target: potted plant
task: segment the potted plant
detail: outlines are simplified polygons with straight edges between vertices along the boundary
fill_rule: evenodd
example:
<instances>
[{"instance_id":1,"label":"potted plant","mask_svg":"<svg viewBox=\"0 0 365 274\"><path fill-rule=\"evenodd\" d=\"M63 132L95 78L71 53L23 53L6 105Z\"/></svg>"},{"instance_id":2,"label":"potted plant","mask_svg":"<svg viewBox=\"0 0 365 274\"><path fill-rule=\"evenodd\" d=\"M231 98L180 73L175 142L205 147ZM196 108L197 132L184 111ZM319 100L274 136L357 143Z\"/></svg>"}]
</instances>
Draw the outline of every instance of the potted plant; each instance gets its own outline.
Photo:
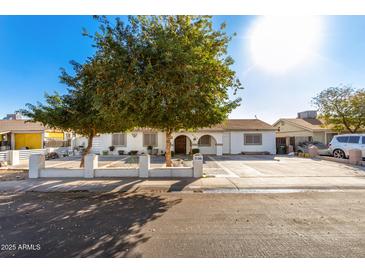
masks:
<instances>
[{"instance_id":1,"label":"potted plant","mask_svg":"<svg viewBox=\"0 0 365 274\"><path fill-rule=\"evenodd\" d=\"M193 148L192 151L192 153L193 155L199 153L200 151L201 150L197 148Z\"/></svg>"},{"instance_id":2,"label":"potted plant","mask_svg":"<svg viewBox=\"0 0 365 274\"><path fill-rule=\"evenodd\" d=\"M109 146L109 150L112 152L115 150L115 146L111 145L113 146Z\"/></svg>"},{"instance_id":3,"label":"potted plant","mask_svg":"<svg viewBox=\"0 0 365 274\"><path fill-rule=\"evenodd\" d=\"M147 149L148 154L152 154L152 151L153 147L152 146L148 146Z\"/></svg>"},{"instance_id":4,"label":"potted plant","mask_svg":"<svg viewBox=\"0 0 365 274\"><path fill-rule=\"evenodd\" d=\"M109 151L107 150L103 150L102 153L103 156L105 156L109 154Z\"/></svg>"},{"instance_id":5,"label":"potted plant","mask_svg":"<svg viewBox=\"0 0 365 274\"><path fill-rule=\"evenodd\" d=\"M124 155L124 150L118 150L118 155Z\"/></svg>"}]
</instances>

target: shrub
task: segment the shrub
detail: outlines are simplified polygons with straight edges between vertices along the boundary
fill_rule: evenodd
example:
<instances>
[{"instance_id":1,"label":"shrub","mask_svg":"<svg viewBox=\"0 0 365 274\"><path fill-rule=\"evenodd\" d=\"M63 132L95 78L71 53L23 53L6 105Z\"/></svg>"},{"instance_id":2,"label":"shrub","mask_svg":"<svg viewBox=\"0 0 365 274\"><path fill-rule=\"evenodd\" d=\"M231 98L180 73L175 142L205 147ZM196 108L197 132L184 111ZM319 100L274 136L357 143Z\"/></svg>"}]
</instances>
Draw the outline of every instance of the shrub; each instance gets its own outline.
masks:
<instances>
[{"instance_id":1,"label":"shrub","mask_svg":"<svg viewBox=\"0 0 365 274\"><path fill-rule=\"evenodd\" d=\"M124 150L118 150L118 155L124 155Z\"/></svg>"},{"instance_id":2,"label":"shrub","mask_svg":"<svg viewBox=\"0 0 365 274\"><path fill-rule=\"evenodd\" d=\"M108 155L109 151L107 150L103 150L102 153L102 155L105 155L103 156Z\"/></svg>"},{"instance_id":3,"label":"shrub","mask_svg":"<svg viewBox=\"0 0 365 274\"><path fill-rule=\"evenodd\" d=\"M201 150L197 148L193 148L195 149L192 149L192 153L193 155L199 153L200 151Z\"/></svg>"}]
</instances>

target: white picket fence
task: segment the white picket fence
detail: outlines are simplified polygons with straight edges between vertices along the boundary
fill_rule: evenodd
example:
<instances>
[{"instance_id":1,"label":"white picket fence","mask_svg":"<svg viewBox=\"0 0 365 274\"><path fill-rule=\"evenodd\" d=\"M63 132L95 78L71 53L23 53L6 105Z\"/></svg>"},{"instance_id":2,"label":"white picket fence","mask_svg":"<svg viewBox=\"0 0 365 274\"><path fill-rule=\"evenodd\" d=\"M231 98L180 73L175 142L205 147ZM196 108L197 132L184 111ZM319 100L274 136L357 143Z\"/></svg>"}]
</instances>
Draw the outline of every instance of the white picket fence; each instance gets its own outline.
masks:
<instances>
[{"instance_id":1,"label":"white picket fence","mask_svg":"<svg viewBox=\"0 0 365 274\"><path fill-rule=\"evenodd\" d=\"M62 148L53 148L39 149L19 150L14 150L0 151L0 161L5 161L13 165L18 165L21 161L25 161L29 160L30 156L34 154L39 154L44 155L50 152L55 152L64 154L68 152L69 148L65 147L60 147Z\"/></svg>"},{"instance_id":2,"label":"white picket fence","mask_svg":"<svg viewBox=\"0 0 365 274\"><path fill-rule=\"evenodd\" d=\"M28 160L30 157L30 155L35 154L40 154L45 155L47 153L47 149L30 149L28 150L19 150L19 158L21 161L24 160Z\"/></svg>"},{"instance_id":3,"label":"white picket fence","mask_svg":"<svg viewBox=\"0 0 365 274\"><path fill-rule=\"evenodd\" d=\"M9 155L8 151L0 151L0 161L9 161Z\"/></svg>"}]
</instances>

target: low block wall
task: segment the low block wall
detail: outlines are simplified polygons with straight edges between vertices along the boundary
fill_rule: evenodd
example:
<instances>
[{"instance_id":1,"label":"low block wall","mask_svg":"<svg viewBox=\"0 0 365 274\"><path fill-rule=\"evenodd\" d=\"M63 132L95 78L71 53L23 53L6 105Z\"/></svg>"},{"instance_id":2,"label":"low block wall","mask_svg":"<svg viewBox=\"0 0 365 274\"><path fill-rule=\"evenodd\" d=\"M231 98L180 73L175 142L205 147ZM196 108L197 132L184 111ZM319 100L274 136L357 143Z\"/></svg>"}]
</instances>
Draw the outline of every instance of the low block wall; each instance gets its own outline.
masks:
<instances>
[{"instance_id":1,"label":"low block wall","mask_svg":"<svg viewBox=\"0 0 365 274\"><path fill-rule=\"evenodd\" d=\"M193 167L166 167L162 168L153 168L149 169L149 177L193 177Z\"/></svg>"},{"instance_id":2,"label":"low block wall","mask_svg":"<svg viewBox=\"0 0 365 274\"><path fill-rule=\"evenodd\" d=\"M33 154L30 156L29 169L29 178L62 178L69 177L75 178L79 177L83 178L120 177L138 177L142 178L155 177L193 177L198 178L203 176L203 159L202 155L195 155L193 159L193 167L172 167L150 168L150 155L145 155L139 156L139 168L98 168L98 155L87 155L85 158L85 167L82 169L58 168L45 168L45 159L44 155L38 154Z\"/></svg>"},{"instance_id":3,"label":"low block wall","mask_svg":"<svg viewBox=\"0 0 365 274\"><path fill-rule=\"evenodd\" d=\"M335 162L346 164L352 164L349 159L344 159L332 157L326 156L319 156L315 157L323 160L325 160ZM356 164L356 165L363 166L365 166L365 161L361 161Z\"/></svg>"},{"instance_id":4,"label":"low block wall","mask_svg":"<svg viewBox=\"0 0 365 274\"><path fill-rule=\"evenodd\" d=\"M138 177L139 175L139 169L137 168L123 168L121 169L95 169L95 177Z\"/></svg>"},{"instance_id":5,"label":"low block wall","mask_svg":"<svg viewBox=\"0 0 365 274\"><path fill-rule=\"evenodd\" d=\"M84 169L77 169L57 168L43 168L45 169L40 169L39 177L48 178L71 178L84 177Z\"/></svg>"}]
</instances>

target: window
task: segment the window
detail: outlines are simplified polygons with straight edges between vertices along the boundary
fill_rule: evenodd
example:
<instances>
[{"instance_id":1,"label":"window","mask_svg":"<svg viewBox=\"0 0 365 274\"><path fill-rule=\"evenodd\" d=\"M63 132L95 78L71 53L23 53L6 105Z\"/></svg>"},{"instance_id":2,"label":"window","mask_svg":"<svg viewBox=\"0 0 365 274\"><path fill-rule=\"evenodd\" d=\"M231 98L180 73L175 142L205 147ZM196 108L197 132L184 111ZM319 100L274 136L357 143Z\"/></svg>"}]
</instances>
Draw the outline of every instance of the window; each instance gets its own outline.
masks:
<instances>
[{"instance_id":1,"label":"window","mask_svg":"<svg viewBox=\"0 0 365 274\"><path fill-rule=\"evenodd\" d=\"M362 139L362 144L365 144L365 136L363 136Z\"/></svg>"},{"instance_id":2,"label":"window","mask_svg":"<svg viewBox=\"0 0 365 274\"><path fill-rule=\"evenodd\" d=\"M150 146L155 147L159 146L158 145L157 138L157 133L144 133L143 138L143 146L146 147Z\"/></svg>"},{"instance_id":3,"label":"window","mask_svg":"<svg viewBox=\"0 0 365 274\"><path fill-rule=\"evenodd\" d=\"M337 141L341 143L347 143L349 138L348 136L338 136L340 137L336 137Z\"/></svg>"},{"instance_id":4,"label":"window","mask_svg":"<svg viewBox=\"0 0 365 274\"><path fill-rule=\"evenodd\" d=\"M308 136L308 141L311 142L313 141L313 137L312 136Z\"/></svg>"},{"instance_id":5,"label":"window","mask_svg":"<svg viewBox=\"0 0 365 274\"><path fill-rule=\"evenodd\" d=\"M112 137L112 145L115 146L126 146L126 134L124 133L116 133L118 134L113 134Z\"/></svg>"},{"instance_id":6,"label":"window","mask_svg":"<svg viewBox=\"0 0 365 274\"><path fill-rule=\"evenodd\" d=\"M262 134L244 134L244 145L262 145Z\"/></svg>"},{"instance_id":7,"label":"window","mask_svg":"<svg viewBox=\"0 0 365 274\"><path fill-rule=\"evenodd\" d=\"M349 136L349 138L348 143L357 144L359 143L360 137L361 136Z\"/></svg>"},{"instance_id":8,"label":"window","mask_svg":"<svg viewBox=\"0 0 365 274\"><path fill-rule=\"evenodd\" d=\"M198 144L200 146L211 146L211 136L209 135L205 135L203 136L199 139Z\"/></svg>"}]
</instances>

